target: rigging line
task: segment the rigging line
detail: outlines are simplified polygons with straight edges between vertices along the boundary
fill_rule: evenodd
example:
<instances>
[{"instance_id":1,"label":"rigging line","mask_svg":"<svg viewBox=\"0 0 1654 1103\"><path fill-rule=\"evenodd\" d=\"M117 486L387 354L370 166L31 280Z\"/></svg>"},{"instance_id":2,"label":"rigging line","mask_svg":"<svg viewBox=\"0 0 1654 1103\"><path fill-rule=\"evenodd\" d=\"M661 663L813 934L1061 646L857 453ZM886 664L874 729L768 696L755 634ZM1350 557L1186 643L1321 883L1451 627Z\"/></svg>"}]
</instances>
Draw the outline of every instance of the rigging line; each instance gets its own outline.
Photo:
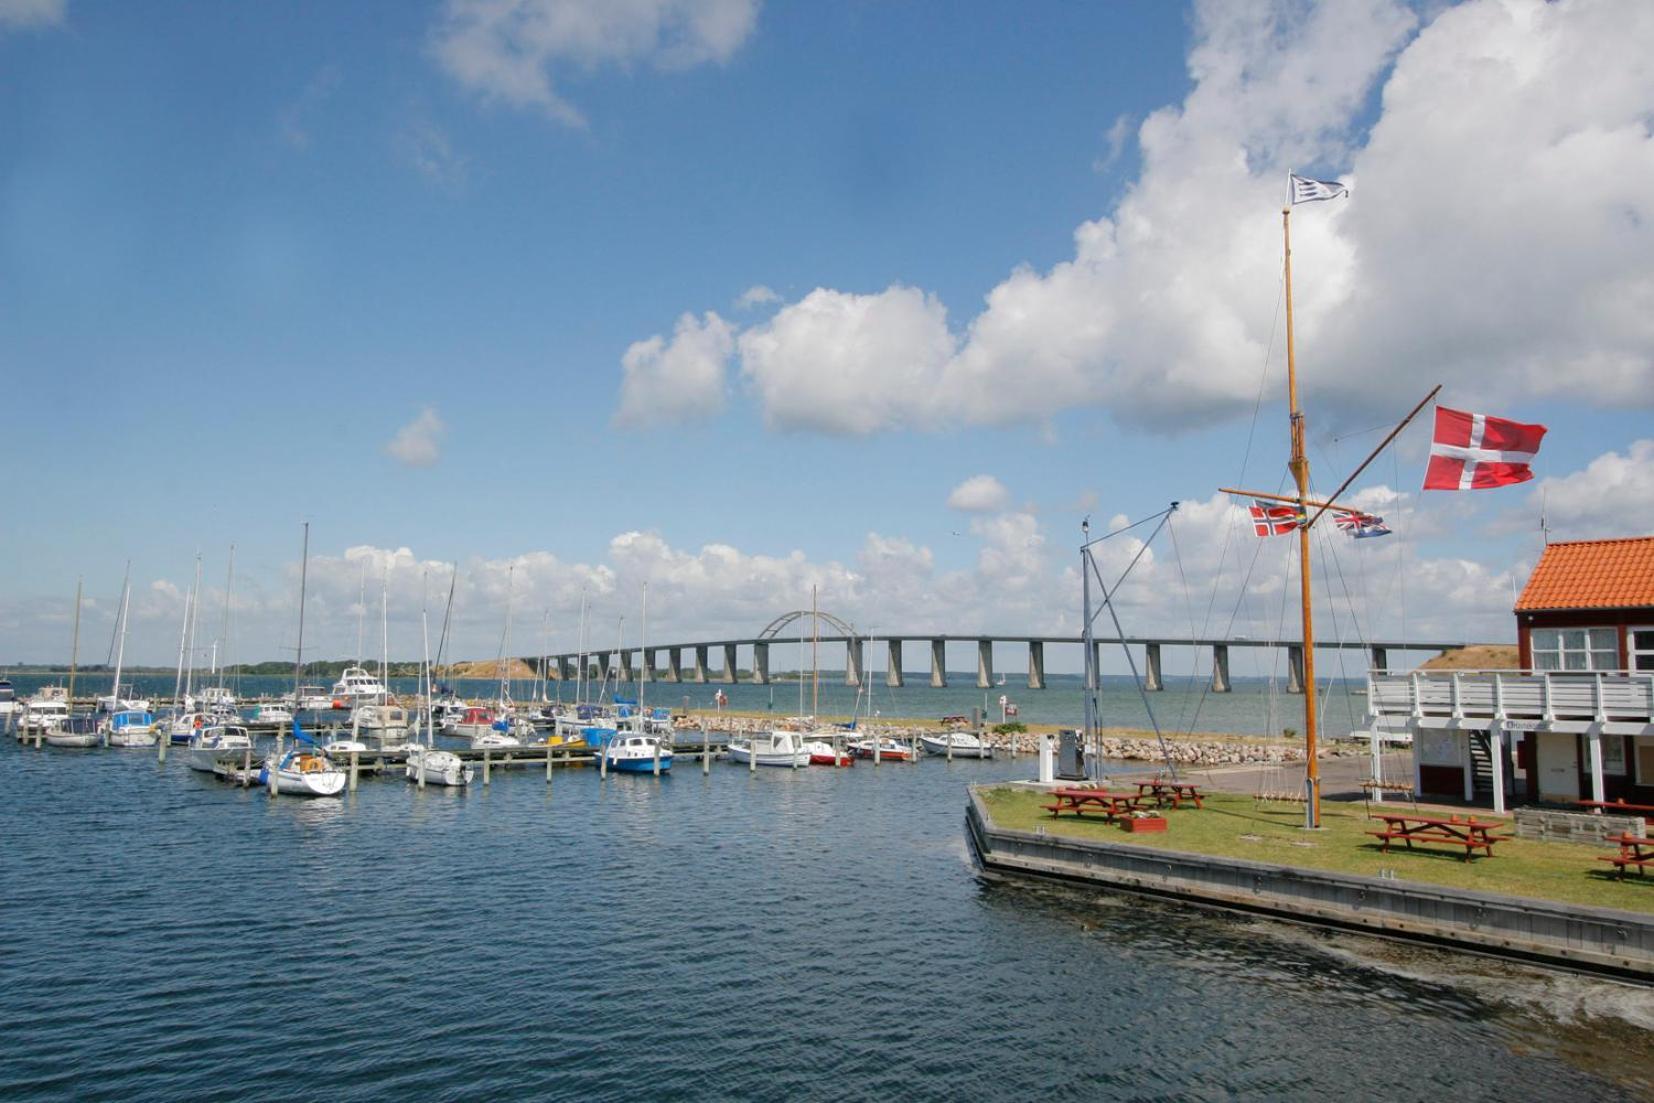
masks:
<instances>
[{"instance_id":1,"label":"rigging line","mask_svg":"<svg viewBox=\"0 0 1654 1103\"><path fill-rule=\"evenodd\" d=\"M1328 568L1329 552L1332 536L1328 534L1320 538L1321 571L1326 603L1330 611L1335 641L1344 644L1343 623L1339 617L1331 582L1331 572ZM1315 687L1306 687L1306 692L1317 692L1317 709L1320 721L1324 728L1327 710L1331 700L1333 687L1330 679L1323 699ZM1336 649L1340 683L1347 681L1347 670L1345 664L1345 649L1341 646ZM1329 554L1333 564L1339 564L1335 549ZM1349 708L1349 716L1353 730L1353 708ZM1352 607L1349 618L1353 624L1355 619ZM1361 639L1359 627L1355 625L1358 639ZM1345 696L1346 705L1350 706L1347 692ZM1342 572L1340 564L1337 569L1342 578Z\"/></svg>"},{"instance_id":2,"label":"rigging line","mask_svg":"<svg viewBox=\"0 0 1654 1103\"><path fill-rule=\"evenodd\" d=\"M1173 503L1168 508L1098 537L1085 543L1082 547L1088 548L1134 529L1158 518L1168 517L1177 507L1177 503ZM1153 534L1149 538L1150 542L1159 531L1158 526Z\"/></svg>"},{"instance_id":3,"label":"rigging line","mask_svg":"<svg viewBox=\"0 0 1654 1103\"><path fill-rule=\"evenodd\" d=\"M1248 597L1250 580L1254 573L1260 556L1267 542L1266 538L1259 538L1256 542L1254 553L1243 578L1223 633L1226 638L1232 636L1234 625L1242 605ZM1188 733L1192 734L1208 697L1212 691L1211 682L1209 677L1204 684L1189 721ZM1241 524L1229 526L1229 533L1248 524L1243 518L1237 518ZM1277 484L1277 492L1285 486L1287 475L1283 474ZM1215 604L1216 590L1221 578L1214 581L1213 601ZM1191 678L1198 675L1198 654Z\"/></svg>"},{"instance_id":4,"label":"rigging line","mask_svg":"<svg viewBox=\"0 0 1654 1103\"><path fill-rule=\"evenodd\" d=\"M1334 443L1359 437L1390 428L1392 423L1384 423L1370 428L1354 431L1329 438Z\"/></svg>"},{"instance_id":5,"label":"rigging line","mask_svg":"<svg viewBox=\"0 0 1654 1103\"><path fill-rule=\"evenodd\" d=\"M1191 639L1201 638L1196 633L1191 593L1175 532L1175 525L1171 524L1168 516L1167 530L1174 550L1174 558L1187 612ZM1182 730L1182 717L1187 711L1188 698L1185 694L1180 704L1180 713L1177 730ZM1190 678L1194 678L1198 673L1198 663L1192 667Z\"/></svg>"},{"instance_id":6,"label":"rigging line","mask_svg":"<svg viewBox=\"0 0 1654 1103\"><path fill-rule=\"evenodd\" d=\"M1087 543L1082 549L1084 562L1088 564L1101 589L1104 608L1108 611L1144 707L1156 735L1164 764L1175 781L1178 776L1177 767L1170 754L1170 750L1125 639L1124 631L1114 606L1114 596L1151 545L1153 540L1169 522L1178 505L1174 502L1161 516L1160 523L1142 545L1120 576L1112 590L1104 583L1095 557ZM1098 712L1096 699L1099 691L1101 676L1093 664L1097 686L1088 689L1093 699L1089 716L1094 720ZM1088 634L1092 626L1088 623L1084 627ZM1091 656L1086 656L1086 662L1092 664ZM1095 734L1088 730L1087 739Z\"/></svg>"}]
</instances>

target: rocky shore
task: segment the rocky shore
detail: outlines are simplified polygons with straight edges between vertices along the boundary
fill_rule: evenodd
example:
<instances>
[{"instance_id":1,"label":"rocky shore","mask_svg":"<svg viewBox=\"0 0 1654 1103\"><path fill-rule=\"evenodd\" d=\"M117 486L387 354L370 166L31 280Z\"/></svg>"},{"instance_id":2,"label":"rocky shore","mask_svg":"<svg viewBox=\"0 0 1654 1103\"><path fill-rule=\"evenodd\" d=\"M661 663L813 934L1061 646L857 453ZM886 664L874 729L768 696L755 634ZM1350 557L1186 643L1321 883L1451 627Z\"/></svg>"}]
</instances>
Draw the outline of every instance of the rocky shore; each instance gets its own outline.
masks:
<instances>
[{"instance_id":1,"label":"rocky shore","mask_svg":"<svg viewBox=\"0 0 1654 1103\"><path fill-rule=\"evenodd\" d=\"M1294 742L1212 733L1199 733L1192 735L1167 735L1166 743L1171 759L1180 765L1209 766L1302 762L1305 757L1303 746ZM732 714L694 713L676 718L677 727L683 731L743 734L774 729L778 718ZM1105 732L1101 741L1102 756L1108 759L1158 761L1162 759L1161 747L1152 734L1132 731ZM940 729L935 723L894 720L861 721L853 737L886 736L905 742ZM1016 754L1036 754L1041 732L990 733L985 736L989 745L1009 749L1014 745ZM1329 743L1321 748L1321 758L1363 753L1359 747Z\"/></svg>"}]
</instances>

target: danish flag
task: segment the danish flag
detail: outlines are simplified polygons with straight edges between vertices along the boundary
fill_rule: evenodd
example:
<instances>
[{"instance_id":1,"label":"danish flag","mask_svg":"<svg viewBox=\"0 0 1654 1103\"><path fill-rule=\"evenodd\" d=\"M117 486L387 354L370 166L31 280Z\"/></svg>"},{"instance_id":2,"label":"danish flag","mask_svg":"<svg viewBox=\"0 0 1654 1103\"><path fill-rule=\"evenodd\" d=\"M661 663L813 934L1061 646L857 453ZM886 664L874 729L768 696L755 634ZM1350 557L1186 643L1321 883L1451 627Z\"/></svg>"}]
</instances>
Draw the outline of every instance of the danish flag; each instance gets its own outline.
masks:
<instances>
[{"instance_id":1,"label":"danish flag","mask_svg":"<svg viewBox=\"0 0 1654 1103\"><path fill-rule=\"evenodd\" d=\"M1526 424L1482 414L1473 414L1438 406L1429 461L1423 486L1424 490L1463 490L1489 488L1525 482L1533 478L1530 465L1547 430L1544 425Z\"/></svg>"}]
</instances>

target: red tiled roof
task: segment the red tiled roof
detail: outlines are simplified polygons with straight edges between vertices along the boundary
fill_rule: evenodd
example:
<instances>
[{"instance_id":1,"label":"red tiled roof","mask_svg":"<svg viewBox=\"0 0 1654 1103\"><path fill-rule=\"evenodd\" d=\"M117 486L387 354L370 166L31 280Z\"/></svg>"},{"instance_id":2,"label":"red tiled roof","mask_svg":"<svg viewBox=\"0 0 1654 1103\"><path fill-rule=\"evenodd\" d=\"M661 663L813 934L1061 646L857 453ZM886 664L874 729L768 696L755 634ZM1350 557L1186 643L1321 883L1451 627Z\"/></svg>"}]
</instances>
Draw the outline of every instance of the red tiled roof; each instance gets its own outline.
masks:
<instances>
[{"instance_id":1,"label":"red tiled roof","mask_svg":"<svg viewBox=\"0 0 1654 1103\"><path fill-rule=\"evenodd\" d=\"M1515 606L1516 612L1544 610L1654 607L1654 536L1605 540L1561 542L1548 545Z\"/></svg>"}]
</instances>

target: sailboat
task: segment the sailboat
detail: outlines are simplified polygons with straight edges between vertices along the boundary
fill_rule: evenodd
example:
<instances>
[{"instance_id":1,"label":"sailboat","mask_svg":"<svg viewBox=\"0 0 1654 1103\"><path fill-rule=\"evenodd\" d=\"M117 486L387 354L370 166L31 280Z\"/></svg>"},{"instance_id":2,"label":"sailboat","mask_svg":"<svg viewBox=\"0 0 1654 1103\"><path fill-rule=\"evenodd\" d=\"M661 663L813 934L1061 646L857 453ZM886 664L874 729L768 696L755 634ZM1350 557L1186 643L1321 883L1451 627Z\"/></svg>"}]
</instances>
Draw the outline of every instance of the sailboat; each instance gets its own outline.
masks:
<instances>
[{"instance_id":1,"label":"sailboat","mask_svg":"<svg viewBox=\"0 0 1654 1103\"><path fill-rule=\"evenodd\" d=\"M474 774L473 769L452 752L435 748L427 614L422 607L422 636L424 643L424 654L422 668L424 708L421 724L426 740L422 744L415 738L405 763L405 776L410 782L456 787L469 786Z\"/></svg>"},{"instance_id":2,"label":"sailboat","mask_svg":"<svg viewBox=\"0 0 1654 1103\"><path fill-rule=\"evenodd\" d=\"M337 796L344 790L347 780L345 772L337 767L303 731L296 719L293 730L295 741L293 747L283 754L279 737L274 751L264 760L257 781L279 794L311 796ZM301 571L298 642L295 659L294 686L296 693L303 673L302 650L308 559L308 523L305 523Z\"/></svg>"},{"instance_id":3,"label":"sailboat","mask_svg":"<svg viewBox=\"0 0 1654 1103\"><path fill-rule=\"evenodd\" d=\"M82 591L78 580L74 623L71 668L67 693L64 699L61 717L54 723L44 726L43 737L46 743L55 747L74 748L91 748L101 745L102 737L96 718L89 716L75 716L72 712L74 686L78 665L78 641Z\"/></svg>"},{"instance_id":4,"label":"sailboat","mask_svg":"<svg viewBox=\"0 0 1654 1103\"><path fill-rule=\"evenodd\" d=\"M121 678L124 667L124 646L127 638L130 601L130 563L127 577L124 581L118 631L119 639L112 697L114 711L104 721L104 735L111 747L147 747L155 745L157 727L155 719L146 707L137 707L141 702L124 701L120 696Z\"/></svg>"},{"instance_id":5,"label":"sailboat","mask_svg":"<svg viewBox=\"0 0 1654 1103\"><path fill-rule=\"evenodd\" d=\"M632 721L631 730L620 729L598 748L600 772L613 771L662 774L670 771L673 760L672 746L666 736L648 733L643 711L643 695L647 663L647 583L643 583L642 624L640 635L640 656L643 660L639 663L637 713L625 720ZM621 639L617 644L617 690L619 686L618 666L623 644Z\"/></svg>"}]
</instances>

